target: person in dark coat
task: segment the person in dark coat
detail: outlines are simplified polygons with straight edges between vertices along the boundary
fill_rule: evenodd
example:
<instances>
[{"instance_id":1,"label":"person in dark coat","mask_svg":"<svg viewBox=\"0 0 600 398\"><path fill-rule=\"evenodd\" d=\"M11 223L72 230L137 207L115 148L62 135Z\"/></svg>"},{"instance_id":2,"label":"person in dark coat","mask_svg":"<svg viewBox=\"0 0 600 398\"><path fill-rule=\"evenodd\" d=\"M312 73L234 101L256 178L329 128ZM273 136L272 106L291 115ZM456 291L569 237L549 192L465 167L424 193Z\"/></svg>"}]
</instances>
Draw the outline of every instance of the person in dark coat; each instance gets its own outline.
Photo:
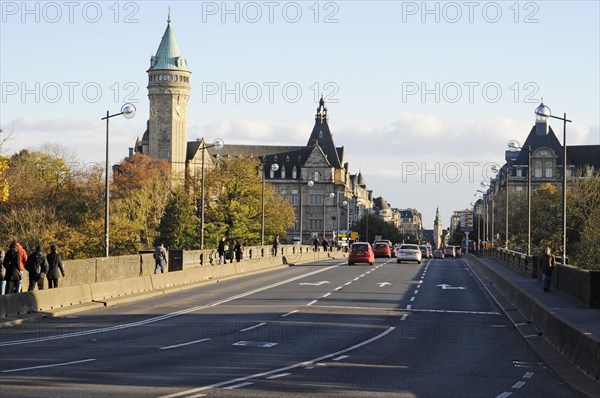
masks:
<instances>
[{"instance_id":1,"label":"person in dark coat","mask_svg":"<svg viewBox=\"0 0 600 398\"><path fill-rule=\"evenodd\" d=\"M315 252L319 251L318 250L318 248L320 244L318 237L315 237L314 241L313 242L313 247Z\"/></svg>"},{"instance_id":2,"label":"person in dark coat","mask_svg":"<svg viewBox=\"0 0 600 398\"><path fill-rule=\"evenodd\" d=\"M50 245L51 252L47 255L47 259L49 267L46 277L48 280L48 285L49 289L58 287L58 280L60 276L64 277L65 275L61 257L57 252L57 249L55 245Z\"/></svg>"},{"instance_id":3,"label":"person in dark coat","mask_svg":"<svg viewBox=\"0 0 600 398\"><path fill-rule=\"evenodd\" d=\"M552 273L556 265L556 261L554 255L551 254L551 249L548 247L546 247L544 255L541 256L542 285L544 292L550 291L550 285Z\"/></svg>"},{"instance_id":4,"label":"person in dark coat","mask_svg":"<svg viewBox=\"0 0 600 398\"><path fill-rule=\"evenodd\" d=\"M242 243L239 239L235 244L234 249L236 261L236 262L240 262L243 256L243 250Z\"/></svg>"},{"instance_id":5,"label":"person in dark coat","mask_svg":"<svg viewBox=\"0 0 600 398\"><path fill-rule=\"evenodd\" d=\"M235 255L235 247L237 243L236 240L233 240L229 243L228 248L228 257L227 257L230 261L230 263L233 263Z\"/></svg>"},{"instance_id":6,"label":"person in dark coat","mask_svg":"<svg viewBox=\"0 0 600 398\"><path fill-rule=\"evenodd\" d=\"M323 251L327 252L329 248L329 244L326 238L325 237L322 241Z\"/></svg>"},{"instance_id":7,"label":"person in dark coat","mask_svg":"<svg viewBox=\"0 0 600 398\"><path fill-rule=\"evenodd\" d=\"M28 291L33 291L35 288L36 283L39 290L44 290L44 285L45 277L49 269L49 265L46 257L41 246L37 246L35 252L28 259L27 263L26 268L29 273L29 284Z\"/></svg>"},{"instance_id":8,"label":"person in dark coat","mask_svg":"<svg viewBox=\"0 0 600 398\"><path fill-rule=\"evenodd\" d=\"M223 263L225 254L225 248L226 244L225 237L222 237L220 241L219 242L217 251L218 253L219 258L218 263L220 265Z\"/></svg>"},{"instance_id":9,"label":"person in dark coat","mask_svg":"<svg viewBox=\"0 0 600 398\"><path fill-rule=\"evenodd\" d=\"M21 281L22 275L20 269L21 258L19 253L15 242L10 244L9 249L5 256L3 263L5 270L5 275L4 279L6 282L5 294L17 293L18 291L19 282Z\"/></svg>"},{"instance_id":10,"label":"person in dark coat","mask_svg":"<svg viewBox=\"0 0 600 398\"><path fill-rule=\"evenodd\" d=\"M273 248L273 255L276 256L277 256L278 248L280 243L278 234L277 236L276 234L273 241L272 250Z\"/></svg>"}]
</instances>

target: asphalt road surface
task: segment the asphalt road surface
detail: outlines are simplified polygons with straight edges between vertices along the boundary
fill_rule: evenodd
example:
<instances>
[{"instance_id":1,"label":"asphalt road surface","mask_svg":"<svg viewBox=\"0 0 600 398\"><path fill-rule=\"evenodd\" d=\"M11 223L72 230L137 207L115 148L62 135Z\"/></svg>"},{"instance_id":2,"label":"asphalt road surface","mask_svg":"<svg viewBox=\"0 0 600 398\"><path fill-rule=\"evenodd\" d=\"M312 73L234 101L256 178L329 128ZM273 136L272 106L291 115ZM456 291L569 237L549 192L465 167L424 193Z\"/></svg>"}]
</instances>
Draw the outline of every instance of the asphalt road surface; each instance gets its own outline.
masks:
<instances>
[{"instance_id":1,"label":"asphalt road surface","mask_svg":"<svg viewBox=\"0 0 600 398\"><path fill-rule=\"evenodd\" d=\"M375 265L347 265L342 259L275 270L199 286L182 291L80 313L2 328L0 343L0 397L161 397L165 398L218 397L499 397L577 397L536 357L487 293L484 286L461 259L427 260L422 263L396 263L394 259L378 259Z\"/></svg>"}]
</instances>

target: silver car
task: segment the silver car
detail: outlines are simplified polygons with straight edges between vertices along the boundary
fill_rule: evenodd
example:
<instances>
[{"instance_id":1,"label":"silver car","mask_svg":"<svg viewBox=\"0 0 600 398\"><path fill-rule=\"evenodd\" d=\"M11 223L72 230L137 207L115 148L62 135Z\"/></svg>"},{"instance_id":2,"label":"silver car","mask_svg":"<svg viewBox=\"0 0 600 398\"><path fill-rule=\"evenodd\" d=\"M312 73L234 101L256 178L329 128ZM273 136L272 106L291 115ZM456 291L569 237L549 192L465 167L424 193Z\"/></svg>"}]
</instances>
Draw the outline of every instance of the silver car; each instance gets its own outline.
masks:
<instances>
[{"instance_id":1,"label":"silver car","mask_svg":"<svg viewBox=\"0 0 600 398\"><path fill-rule=\"evenodd\" d=\"M416 261L419 265L422 260L422 254L419 245L413 244L402 244L397 250L396 254L397 258L397 263L401 263L403 261Z\"/></svg>"}]
</instances>

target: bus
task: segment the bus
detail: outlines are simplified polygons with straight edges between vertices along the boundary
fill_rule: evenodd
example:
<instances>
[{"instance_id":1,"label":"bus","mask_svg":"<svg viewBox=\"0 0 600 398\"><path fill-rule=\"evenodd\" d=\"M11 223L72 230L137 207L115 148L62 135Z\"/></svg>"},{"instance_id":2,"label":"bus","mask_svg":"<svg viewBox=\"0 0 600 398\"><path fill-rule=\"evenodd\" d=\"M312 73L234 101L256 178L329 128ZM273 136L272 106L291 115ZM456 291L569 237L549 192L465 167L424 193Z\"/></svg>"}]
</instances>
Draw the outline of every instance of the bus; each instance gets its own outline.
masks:
<instances>
[{"instance_id":1,"label":"bus","mask_svg":"<svg viewBox=\"0 0 600 398\"><path fill-rule=\"evenodd\" d=\"M463 254L467 253L467 247L468 249L468 253L472 253L476 253L477 249L476 246L476 242L473 240L463 240L461 243L461 250L462 254Z\"/></svg>"}]
</instances>

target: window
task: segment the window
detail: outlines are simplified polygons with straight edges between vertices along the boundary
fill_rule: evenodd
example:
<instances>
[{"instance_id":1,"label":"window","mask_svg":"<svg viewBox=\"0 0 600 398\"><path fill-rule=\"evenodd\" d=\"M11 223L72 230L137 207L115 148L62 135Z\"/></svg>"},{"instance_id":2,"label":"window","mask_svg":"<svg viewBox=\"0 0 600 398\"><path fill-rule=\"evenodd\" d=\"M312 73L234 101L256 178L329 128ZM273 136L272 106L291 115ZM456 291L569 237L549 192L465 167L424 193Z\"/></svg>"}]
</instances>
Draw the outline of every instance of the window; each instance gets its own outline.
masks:
<instances>
[{"instance_id":1,"label":"window","mask_svg":"<svg viewBox=\"0 0 600 398\"><path fill-rule=\"evenodd\" d=\"M318 171L314 171L316 172L313 172L313 182L317 182L320 181L319 177L320 175Z\"/></svg>"},{"instance_id":2,"label":"window","mask_svg":"<svg viewBox=\"0 0 600 398\"><path fill-rule=\"evenodd\" d=\"M297 178L297 168L295 165L292 170L292 178L295 179Z\"/></svg>"},{"instance_id":3,"label":"window","mask_svg":"<svg viewBox=\"0 0 600 398\"><path fill-rule=\"evenodd\" d=\"M544 161L545 165L545 177L550 178L552 178L554 175L553 170L554 172L554 161L549 159L548 159Z\"/></svg>"},{"instance_id":4,"label":"window","mask_svg":"<svg viewBox=\"0 0 600 398\"><path fill-rule=\"evenodd\" d=\"M543 161L540 159L535 159L534 162L534 176L537 178L541 178L542 176L542 169Z\"/></svg>"},{"instance_id":5,"label":"window","mask_svg":"<svg viewBox=\"0 0 600 398\"><path fill-rule=\"evenodd\" d=\"M294 206L298 206L299 204L299 196L297 192L298 191L292 191L292 205Z\"/></svg>"},{"instance_id":6,"label":"window","mask_svg":"<svg viewBox=\"0 0 600 398\"><path fill-rule=\"evenodd\" d=\"M281 172L280 176L281 178L285 178L286 176L286 170L285 166L282 166L281 168Z\"/></svg>"}]
</instances>

